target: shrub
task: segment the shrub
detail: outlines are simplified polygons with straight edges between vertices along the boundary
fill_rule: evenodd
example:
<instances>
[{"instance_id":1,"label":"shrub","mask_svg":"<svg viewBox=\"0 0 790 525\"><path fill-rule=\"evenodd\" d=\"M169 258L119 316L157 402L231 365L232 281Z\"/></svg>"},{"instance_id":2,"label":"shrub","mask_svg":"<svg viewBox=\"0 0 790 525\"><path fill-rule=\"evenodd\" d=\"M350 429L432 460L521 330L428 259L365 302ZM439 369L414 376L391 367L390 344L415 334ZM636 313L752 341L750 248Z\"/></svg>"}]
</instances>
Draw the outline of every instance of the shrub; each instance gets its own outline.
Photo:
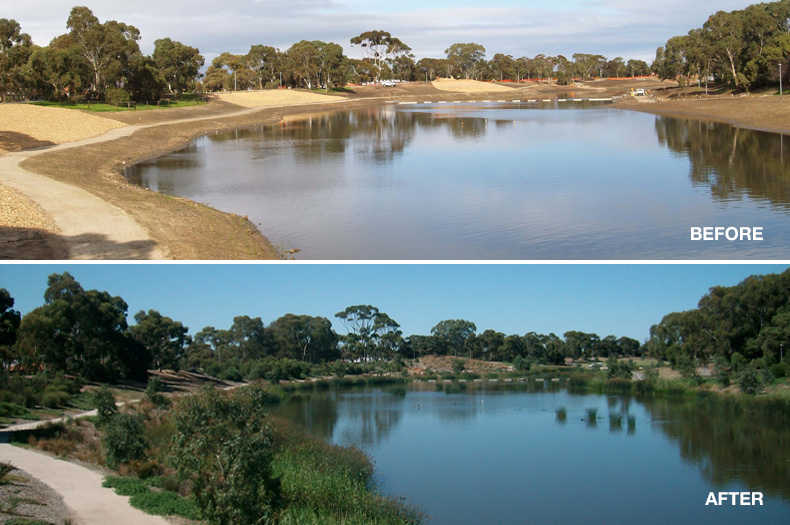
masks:
<instances>
[{"instance_id":1,"label":"shrub","mask_svg":"<svg viewBox=\"0 0 790 525\"><path fill-rule=\"evenodd\" d=\"M122 89L116 88L110 88L106 90L106 101L112 104L130 102L131 100L130 96L128 92Z\"/></svg>"},{"instance_id":2,"label":"shrub","mask_svg":"<svg viewBox=\"0 0 790 525\"><path fill-rule=\"evenodd\" d=\"M227 381L239 382L243 380L241 373L234 367L230 366L218 374L218 378Z\"/></svg>"},{"instance_id":3,"label":"shrub","mask_svg":"<svg viewBox=\"0 0 790 525\"><path fill-rule=\"evenodd\" d=\"M787 377L788 373L790 370L790 366L786 363L778 363L770 367L771 372L775 378L779 379L782 378Z\"/></svg>"},{"instance_id":4,"label":"shrub","mask_svg":"<svg viewBox=\"0 0 790 525\"><path fill-rule=\"evenodd\" d=\"M751 365L749 365L744 367L738 375L738 384L742 392L746 394L753 395L759 391L761 387L761 380L758 371Z\"/></svg>"},{"instance_id":5,"label":"shrub","mask_svg":"<svg viewBox=\"0 0 790 525\"><path fill-rule=\"evenodd\" d=\"M530 360L525 358L520 355L517 355L513 362L513 366L516 371L529 371L531 367L531 363Z\"/></svg>"},{"instance_id":6,"label":"shrub","mask_svg":"<svg viewBox=\"0 0 790 525\"><path fill-rule=\"evenodd\" d=\"M158 376L152 376L149 380L146 390L146 395L151 402L160 407L164 407L169 405L169 401L162 393L164 390L164 385Z\"/></svg>"},{"instance_id":7,"label":"shrub","mask_svg":"<svg viewBox=\"0 0 790 525\"><path fill-rule=\"evenodd\" d=\"M465 361L462 359L453 359L452 364L452 370L455 375L457 375L463 372L465 368Z\"/></svg>"},{"instance_id":8,"label":"shrub","mask_svg":"<svg viewBox=\"0 0 790 525\"><path fill-rule=\"evenodd\" d=\"M4 461L0 461L0 481L4 479L6 475L10 473L15 467L9 463Z\"/></svg>"},{"instance_id":9,"label":"shrub","mask_svg":"<svg viewBox=\"0 0 790 525\"><path fill-rule=\"evenodd\" d=\"M110 468L115 469L123 463L143 458L146 447L143 435L144 431L144 424L141 416L125 413L118 413L112 417L105 426L102 442L105 452L106 463Z\"/></svg>"},{"instance_id":10,"label":"shrub","mask_svg":"<svg viewBox=\"0 0 790 525\"><path fill-rule=\"evenodd\" d=\"M134 507L140 509L148 514L168 516L173 515L181 516L191 520L197 520L201 517L200 512L193 500L185 498L174 492L168 491L154 492L147 489L147 492L138 494L132 496L129 503Z\"/></svg>"},{"instance_id":11,"label":"shrub","mask_svg":"<svg viewBox=\"0 0 790 525\"><path fill-rule=\"evenodd\" d=\"M232 525L265 522L271 520L280 503L280 480L272 475L272 443L270 429L265 420L267 408L277 397L254 385L229 394L209 389L183 399L175 411L176 433L172 461L180 480L190 480L196 504L205 518L212 522Z\"/></svg>"},{"instance_id":12,"label":"shrub","mask_svg":"<svg viewBox=\"0 0 790 525\"><path fill-rule=\"evenodd\" d=\"M591 407L586 409L587 416L587 420L591 422L593 422L597 420L597 413L598 409L594 407Z\"/></svg>"},{"instance_id":13,"label":"shrub","mask_svg":"<svg viewBox=\"0 0 790 525\"><path fill-rule=\"evenodd\" d=\"M567 409L563 406L559 406L561 407L556 408L555 412L557 421L563 422L567 420Z\"/></svg>"},{"instance_id":14,"label":"shrub","mask_svg":"<svg viewBox=\"0 0 790 525\"><path fill-rule=\"evenodd\" d=\"M94 392L94 404L97 409L97 426L102 426L108 423L117 412L117 407L115 399L110 389L103 385Z\"/></svg>"},{"instance_id":15,"label":"shrub","mask_svg":"<svg viewBox=\"0 0 790 525\"><path fill-rule=\"evenodd\" d=\"M67 392L58 390L54 391L45 392L42 398L42 403L45 407L52 408L57 408L63 406L69 402L70 396Z\"/></svg>"},{"instance_id":16,"label":"shrub","mask_svg":"<svg viewBox=\"0 0 790 525\"><path fill-rule=\"evenodd\" d=\"M582 390L587 387L589 382L587 378L580 374L574 374L569 377L568 384L568 388L571 390Z\"/></svg>"}]
</instances>

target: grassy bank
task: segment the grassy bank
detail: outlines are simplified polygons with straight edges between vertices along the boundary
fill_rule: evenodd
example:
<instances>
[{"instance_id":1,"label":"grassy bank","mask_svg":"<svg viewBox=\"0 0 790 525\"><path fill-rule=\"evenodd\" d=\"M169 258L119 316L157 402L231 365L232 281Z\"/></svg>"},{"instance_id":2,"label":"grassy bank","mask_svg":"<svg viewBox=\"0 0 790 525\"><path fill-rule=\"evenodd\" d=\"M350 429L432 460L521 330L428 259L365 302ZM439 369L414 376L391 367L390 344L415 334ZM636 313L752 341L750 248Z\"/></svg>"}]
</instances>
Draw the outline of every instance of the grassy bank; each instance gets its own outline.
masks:
<instances>
[{"instance_id":1,"label":"grassy bank","mask_svg":"<svg viewBox=\"0 0 790 525\"><path fill-rule=\"evenodd\" d=\"M373 481L374 467L367 455L359 449L332 445L309 435L294 423L269 414L271 408L287 398L296 383L273 387L255 383L229 392L206 388L195 394L169 400L150 392L147 400L119 411L107 400L97 400L99 417L46 426L27 439L28 444L65 458L74 459L112 469L118 474L106 478L104 485L131 497L130 505L152 514L171 515L207 523L247 524L262 518L271 523L419 523L424 518L418 511L394 499L380 495Z\"/></svg>"}]
</instances>

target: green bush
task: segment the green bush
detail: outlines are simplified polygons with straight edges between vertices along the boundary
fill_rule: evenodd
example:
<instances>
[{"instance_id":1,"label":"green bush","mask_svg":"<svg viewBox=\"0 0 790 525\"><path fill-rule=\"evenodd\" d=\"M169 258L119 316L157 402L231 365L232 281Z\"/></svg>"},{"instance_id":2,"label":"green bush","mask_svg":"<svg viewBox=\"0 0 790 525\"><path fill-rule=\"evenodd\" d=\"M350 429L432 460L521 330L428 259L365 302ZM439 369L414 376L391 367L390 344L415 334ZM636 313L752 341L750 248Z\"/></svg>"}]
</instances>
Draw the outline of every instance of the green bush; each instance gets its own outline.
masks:
<instances>
[{"instance_id":1,"label":"green bush","mask_svg":"<svg viewBox=\"0 0 790 525\"><path fill-rule=\"evenodd\" d=\"M461 374L464 371L465 367L465 361L462 359L453 359L452 362L452 370L455 375Z\"/></svg>"},{"instance_id":2,"label":"green bush","mask_svg":"<svg viewBox=\"0 0 790 525\"><path fill-rule=\"evenodd\" d=\"M201 518L200 512L193 500L185 498L174 492L168 491L155 492L147 489L146 493L141 493L133 495L130 500L131 505L149 514L167 516L174 515L183 517L192 520L197 520Z\"/></svg>"},{"instance_id":3,"label":"green bush","mask_svg":"<svg viewBox=\"0 0 790 525\"><path fill-rule=\"evenodd\" d=\"M519 355L513 360L513 366L515 370L521 372L525 371L529 371L531 367L531 361Z\"/></svg>"},{"instance_id":4,"label":"green bush","mask_svg":"<svg viewBox=\"0 0 790 525\"><path fill-rule=\"evenodd\" d=\"M160 407L164 407L169 406L169 399L162 394L164 390L164 385L158 376L154 376L149 379L146 390L146 395L151 402Z\"/></svg>"},{"instance_id":5,"label":"green bush","mask_svg":"<svg viewBox=\"0 0 790 525\"><path fill-rule=\"evenodd\" d=\"M790 366L786 363L778 363L770 367L771 372L775 378L780 379L788 376L788 372L790 372Z\"/></svg>"},{"instance_id":6,"label":"green bush","mask_svg":"<svg viewBox=\"0 0 790 525\"><path fill-rule=\"evenodd\" d=\"M110 389L103 385L94 392L94 404L97 409L97 426L102 426L108 423L117 412L117 407L115 399Z\"/></svg>"},{"instance_id":7,"label":"green bush","mask_svg":"<svg viewBox=\"0 0 790 525\"><path fill-rule=\"evenodd\" d=\"M280 504L280 480L272 475L271 464L272 459L271 434L266 419L268 406L277 400L277 396L255 385L229 393L220 393L210 388L182 399L175 411L176 434L174 442L172 464L177 470L179 479L190 482L196 503L205 518L212 522L233 525L266 522L272 519Z\"/></svg>"},{"instance_id":8,"label":"green bush","mask_svg":"<svg viewBox=\"0 0 790 525\"><path fill-rule=\"evenodd\" d=\"M111 104L120 103L126 103L131 101L130 94L126 91L122 89L116 88L110 88L106 90L106 101Z\"/></svg>"},{"instance_id":9,"label":"green bush","mask_svg":"<svg viewBox=\"0 0 790 525\"><path fill-rule=\"evenodd\" d=\"M742 392L746 394L753 395L757 393L761 388L761 381L759 373L752 365L745 366L738 375L738 384Z\"/></svg>"},{"instance_id":10,"label":"green bush","mask_svg":"<svg viewBox=\"0 0 790 525\"><path fill-rule=\"evenodd\" d=\"M105 452L106 463L113 470L122 464L134 460L141 460L144 456L146 446L144 438L144 424L141 416L125 413L118 413L113 416L105 426L102 441Z\"/></svg>"},{"instance_id":11,"label":"green bush","mask_svg":"<svg viewBox=\"0 0 790 525\"><path fill-rule=\"evenodd\" d=\"M197 521L201 516L194 502L181 496L177 493L168 489L161 491L153 491L148 487L161 485L151 482L145 482L137 478L127 477L107 476L101 486L114 489L117 494L124 496L131 496L130 505L151 515L178 516Z\"/></svg>"},{"instance_id":12,"label":"green bush","mask_svg":"<svg viewBox=\"0 0 790 525\"><path fill-rule=\"evenodd\" d=\"M108 488L113 488L118 495L129 496L146 493L150 491L145 482L137 478L130 477L108 476L103 481L102 486Z\"/></svg>"},{"instance_id":13,"label":"green bush","mask_svg":"<svg viewBox=\"0 0 790 525\"><path fill-rule=\"evenodd\" d=\"M68 392L58 390L54 391L49 391L44 393L42 399L42 403L45 407L52 408L56 408L61 407L67 404L71 397Z\"/></svg>"}]
</instances>

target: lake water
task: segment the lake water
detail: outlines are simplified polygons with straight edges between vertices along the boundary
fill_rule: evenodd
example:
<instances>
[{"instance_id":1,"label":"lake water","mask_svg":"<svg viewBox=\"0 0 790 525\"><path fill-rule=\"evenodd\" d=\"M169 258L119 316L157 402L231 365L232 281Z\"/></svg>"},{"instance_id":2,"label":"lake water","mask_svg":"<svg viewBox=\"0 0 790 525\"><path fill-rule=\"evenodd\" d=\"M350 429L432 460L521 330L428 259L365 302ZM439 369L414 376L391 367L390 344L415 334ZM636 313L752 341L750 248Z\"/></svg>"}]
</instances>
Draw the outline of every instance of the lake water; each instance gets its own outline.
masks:
<instances>
[{"instance_id":1,"label":"lake water","mask_svg":"<svg viewBox=\"0 0 790 525\"><path fill-rule=\"evenodd\" d=\"M159 192L190 198L250 218L274 244L286 249L299 248L299 259L508 259L790 259L790 169L784 159L784 136L734 128L723 124L687 121L613 109L604 104L555 103L551 104L423 104L379 107L323 114L273 125L212 134L197 140L183 150L129 169L130 180ZM764 241L690 241L691 226L762 227Z\"/></svg>"},{"instance_id":2,"label":"lake water","mask_svg":"<svg viewBox=\"0 0 790 525\"><path fill-rule=\"evenodd\" d=\"M460 394L437 393L435 384L413 383L408 386L346 391L328 391L297 396L276 411L304 425L310 432L342 445L356 445L367 451L376 463L378 482L384 493L402 496L428 514L436 524L525 523L787 523L790 519L790 451L787 428L763 426L714 415L691 401L656 399L642 401L616 396L571 394L551 383L496 388L471 384ZM764 506L705 506L710 491L763 492ZM613 423L610 413L634 416L633 427L624 416L621 426ZM554 410L563 405L567 410L567 421L559 422ZM585 411L597 407L597 423L590 422Z\"/></svg>"}]
</instances>

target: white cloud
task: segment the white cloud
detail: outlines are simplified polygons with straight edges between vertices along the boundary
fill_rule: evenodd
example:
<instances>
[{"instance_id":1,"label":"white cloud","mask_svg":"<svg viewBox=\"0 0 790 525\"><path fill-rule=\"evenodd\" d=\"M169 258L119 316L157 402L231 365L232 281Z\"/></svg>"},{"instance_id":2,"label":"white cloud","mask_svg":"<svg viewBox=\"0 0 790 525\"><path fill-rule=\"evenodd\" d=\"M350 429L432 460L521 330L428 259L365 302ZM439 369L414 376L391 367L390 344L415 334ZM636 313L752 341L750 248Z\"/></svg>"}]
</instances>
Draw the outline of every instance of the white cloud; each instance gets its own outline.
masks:
<instances>
[{"instance_id":1,"label":"white cloud","mask_svg":"<svg viewBox=\"0 0 790 525\"><path fill-rule=\"evenodd\" d=\"M530 2L538 7L433 7L408 9L411 4L392 7L390 12L365 10L365 3L316 0L194 0L179 2L138 0L132 4L115 0L106 0L90 8L100 20L113 19L136 25L142 32L141 46L144 52L151 52L156 38L169 37L197 47L208 57L227 51L244 52L253 44L261 43L285 48L302 39L333 41L342 45L349 55L356 53L348 44L350 38L369 29L386 29L411 46L417 57L443 55L444 49L455 42L472 41L484 44L489 57L498 52L520 56L542 53L551 55L593 52L612 57L651 59L657 47L671 37L700 26L709 15L720 9L730 10L745 7L745 0L697 1L675 0L653 3L606 0L583 2L571 10L568 5L549 7L540 2ZM66 19L76 0L28 0L4 6L2 17L16 19L38 44L45 45L54 37L66 31Z\"/></svg>"}]
</instances>

